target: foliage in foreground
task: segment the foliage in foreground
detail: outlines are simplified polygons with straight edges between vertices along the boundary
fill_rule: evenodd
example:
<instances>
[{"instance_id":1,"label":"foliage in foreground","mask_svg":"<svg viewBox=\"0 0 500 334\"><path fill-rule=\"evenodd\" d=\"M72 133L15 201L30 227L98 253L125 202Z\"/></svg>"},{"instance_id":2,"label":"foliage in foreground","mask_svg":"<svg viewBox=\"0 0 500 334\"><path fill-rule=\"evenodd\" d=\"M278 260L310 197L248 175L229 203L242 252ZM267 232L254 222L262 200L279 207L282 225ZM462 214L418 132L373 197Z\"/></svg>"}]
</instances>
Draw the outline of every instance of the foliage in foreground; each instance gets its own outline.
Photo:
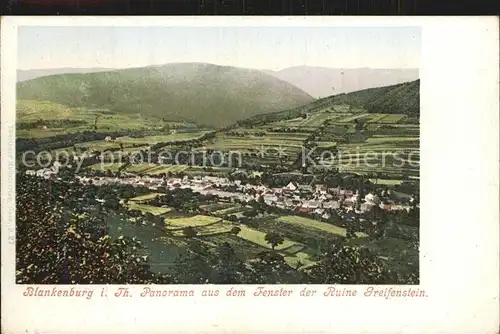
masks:
<instances>
[{"instance_id":1,"label":"foliage in foreground","mask_svg":"<svg viewBox=\"0 0 500 334\"><path fill-rule=\"evenodd\" d=\"M282 255L274 251L264 251L248 259L241 259L229 244L208 245L194 235L188 238L186 250L177 258L172 273L159 275L150 271L147 257L139 240L123 237L114 238L109 236L106 223L104 218L114 210L121 210L115 205L118 199L112 200L116 194L108 194L106 206L97 203L89 188L75 183L65 183L18 175L16 199L17 206L16 219L16 282L22 284L204 284L406 284L418 284L418 257L411 260L416 266L405 272L396 271L376 252L369 248L351 245L347 239L335 240L316 265L309 268L304 272L296 270L287 265ZM269 233L269 242L279 244L282 236ZM418 241L411 251L418 255ZM401 256L401 263L408 261L408 256Z\"/></svg>"}]
</instances>

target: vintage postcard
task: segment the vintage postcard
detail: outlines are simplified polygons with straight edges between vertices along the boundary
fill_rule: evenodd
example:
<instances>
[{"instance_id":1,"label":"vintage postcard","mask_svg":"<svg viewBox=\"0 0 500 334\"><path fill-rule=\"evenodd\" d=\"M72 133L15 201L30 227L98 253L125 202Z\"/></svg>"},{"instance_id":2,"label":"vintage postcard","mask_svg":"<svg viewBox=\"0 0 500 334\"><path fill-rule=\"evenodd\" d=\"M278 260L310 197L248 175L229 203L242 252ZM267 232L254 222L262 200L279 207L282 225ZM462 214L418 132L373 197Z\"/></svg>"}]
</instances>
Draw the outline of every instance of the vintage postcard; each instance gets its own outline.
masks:
<instances>
[{"instance_id":1,"label":"vintage postcard","mask_svg":"<svg viewBox=\"0 0 500 334\"><path fill-rule=\"evenodd\" d=\"M498 326L498 220L498 28L495 19L289 18L21 18L2 20L2 269L4 332L261 332L497 332Z\"/></svg>"}]
</instances>

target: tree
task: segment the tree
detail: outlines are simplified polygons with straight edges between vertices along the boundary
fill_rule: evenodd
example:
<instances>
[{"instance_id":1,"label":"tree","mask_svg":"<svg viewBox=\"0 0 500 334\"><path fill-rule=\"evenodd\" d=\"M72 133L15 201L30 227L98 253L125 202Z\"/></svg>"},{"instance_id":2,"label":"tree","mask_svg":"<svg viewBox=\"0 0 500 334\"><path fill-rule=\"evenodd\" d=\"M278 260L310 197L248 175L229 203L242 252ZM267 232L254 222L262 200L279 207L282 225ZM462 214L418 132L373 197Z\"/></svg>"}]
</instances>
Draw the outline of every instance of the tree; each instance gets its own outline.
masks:
<instances>
[{"instance_id":1,"label":"tree","mask_svg":"<svg viewBox=\"0 0 500 334\"><path fill-rule=\"evenodd\" d=\"M353 225L352 224L348 224L346 230L346 237L347 239L351 239L356 238L355 229Z\"/></svg>"},{"instance_id":2,"label":"tree","mask_svg":"<svg viewBox=\"0 0 500 334\"><path fill-rule=\"evenodd\" d=\"M240 233L241 229L242 228L240 228L236 226L234 227L230 230L230 233L236 235Z\"/></svg>"},{"instance_id":3,"label":"tree","mask_svg":"<svg viewBox=\"0 0 500 334\"><path fill-rule=\"evenodd\" d=\"M196 236L199 233L193 227L189 226L187 227L185 227L182 231L184 236L188 238L192 238Z\"/></svg>"},{"instance_id":4,"label":"tree","mask_svg":"<svg viewBox=\"0 0 500 334\"><path fill-rule=\"evenodd\" d=\"M310 274L315 282L319 284L396 284L398 280L396 273L390 270L385 262L376 254L372 252L367 248L355 246L346 245L343 240L339 240L331 246L328 252L324 255L324 259L310 269Z\"/></svg>"},{"instance_id":5,"label":"tree","mask_svg":"<svg viewBox=\"0 0 500 334\"><path fill-rule=\"evenodd\" d=\"M94 122L94 130L97 130L97 126L98 120L100 116L101 115L97 115Z\"/></svg>"},{"instance_id":6,"label":"tree","mask_svg":"<svg viewBox=\"0 0 500 334\"><path fill-rule=\"evenodd\" d=\"M73 201L72 199L82 197L83 192L80 185L74 186L53 181L51 189L47 192L48 181L42 180L19 178L17 184L17 206L21 209L16 211L16 283L21 284L142 284L158 283L158 278L148 270L147 258L138 251L143 247L138 240L121 236L115 239L107 235L107 225L102 212L97 211L89 217L81 217L76 211L81 208L81 201ZM59 197L64 194L68 200L63 202Z\"/></svg>"},{"instance_id":7,"label":"tree","mask_svg":"<svg viewBox=\"0 0 500 334\"><path fill-rule=\"evenodd\" d=\"M275 247L283 243L284 243L284 239L282 235L276 232L272 232L274 231L267 233L265 237L265 241L271 245L273 251L275 248Z\"/></svg>"},{"instance_id":8,"label":"tree","mask_svg":"<svg viewBox=\"0 0 500 334\"><path fill-rule=\"evenodd\" d=\"M187 212L185 213L190 213L199 211L199 204L197 200L195 199L182 203L182 211Z\"/></svg>"},{"instance_id":9,"label":"tree","mask_svg":"<svg viewBox=\"0 0 500 334\"><path fill-rule=\"evenodd\" d=\"M253 218L257 216L258 212L254 209L251 210L243 212L243 215L249 218Z\"/></svg>"}]
</instances>

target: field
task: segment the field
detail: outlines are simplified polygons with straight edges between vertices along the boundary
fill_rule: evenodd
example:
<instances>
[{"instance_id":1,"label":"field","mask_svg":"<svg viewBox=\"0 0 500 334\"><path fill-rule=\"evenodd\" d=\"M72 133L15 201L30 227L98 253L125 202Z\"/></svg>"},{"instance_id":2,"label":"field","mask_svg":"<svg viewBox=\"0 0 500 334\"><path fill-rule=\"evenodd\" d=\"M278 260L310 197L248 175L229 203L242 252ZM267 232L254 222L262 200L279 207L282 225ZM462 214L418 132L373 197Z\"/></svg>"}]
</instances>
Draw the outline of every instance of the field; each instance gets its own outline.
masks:
<instances>
[{"instance_id":1,"label":"field","mask_svg":"<svg viewBox=\"0 0 500 334\"><path fill-rule=\"evenodd\" d=\"M213 212L213 214L220 216L232 214L244 211L245 208L240 206L241 205L236 205L238 206L234 206L226 208L219 210Z\"/></svg>"},{"instance_id":2,"label":"field","mask_svg":"<svg viewBox=\"0 0 500 334\"><path fill-rule=\"evenodd\" d=\"M219 210L223 210L225 209L234 207L234 204L230 203L218 202L217 203L213 203L199 206L201 207L199 208L213 213Z\"/></svg>"},{"instance_id":3,"label":"field","mask_svg":"<svg viewBox=\"0 0 500 334\"><path fill-rule=\"evenodd\" d=\"M261 246L267 248L271 249L271 246L265 239L266 234L260 231L244 226L240 226L241 230L237 236L241 238ZM292 241L287 239L285 239L284 243L275 247L276 250L280 251L298 245L298 243Z\"/></svg>"},{"instance_id":4,"label":"field","mask_svg":"<svg viewBox=\"0 0 500 334\"><path fill-rule=\"evenodd\" d=\"M206 237L218 235L224 235L230 232L233 227L231 223L227 221L220 220L214 223L205 225L198 225L196 226L192 225L197 232L197 236L198 238L202 237ZM173 236L178 237L184 237L183 228L179 229L166 229L171 232Z\"/></svg>"},{"instance_id":5,"label":"field","mask_svg":"<svg viewBox=\"0 0 500 334\"><path fill-rule=\"evenodd\" d=\"M402 182L402 180L383 179L382 179L370 179L370 183L371 182L375 184L382 185L400 185Z\"/></svg>"},{"instance_id":6,"label":"field","mask_svg":"<svg viewBox=\"0 0 500 334\"><path fill-rule=\"evenodd\" d=\"M139 196L132 198L129 199L129 201L132 201L137 203L145 201L147 201L154 198L158 196L162 196L165 194L157 193L152 193L140 196Z\"/></svg>"},{"instance_id":7,"label":"field","mask_svg":"<svg viewBox=\"0 0 500 334\"><path fill-rule=\"evenodd\" d=\"M154 145L159 143L172 142L180 142L190 140L197 139L203 136L207 132L199 131L194 132L180 132L173 134L163 135L147 136L138 138L124 137L119 137L114 140L115 143L126 145Z\"/></svg>"},{"instance_id":8,"label":"field","mask_svg":"<svg viewBox=\"0 0 500 334\"><path fill-rule=\"evenodd\" d=\"M125 164L121 163L99 163L86 167L89 168L90 170L101 171L105 171L109 170L113 172L116 172Z\"/></svg>"},{"instance_id":9,"label":"field","mask_svg":"<svg viewBox=\"0 0 500 334\"><path fill-rule=\"evenodd\" d=\"M128 172L134 173L140 173L150 169L157 166L154 164L145 163L143 164L133 164L126 168L127 173Z\"/></svg>"},{"instance_id":10,"label":"field","mask_svg":"<svg viewBox=\"0 0 500 334\"><path fill-rule=\"evenodd\" d=\"M222 221L220 218L208 216L200 215L196 215L196 216L180 218L170 218L165 221L165 225L168 230L173 230L182 229L189 226L192 227L196 227L210 225Z\"/></svg>"},{"instance_id":11,"label":"field","mask_svg":"<svg viewBox=\"0 0 500 334\"><path fill-rule=\"evenodd\" d=\"M375 174L380 175L384 179L391 179L394 184L406 177L418 178L420 166L419 141L419 124L404 123L410 120L405 114L376 114L362 113L349 115L345 114L339 118L332 118L317 137L316 144L319 149L336 148L335 155L323 155L324 159L319 159L317 166L325 168L336 168L341 172L347 172L367 175L375 179ZM364 130L357 134L353 123L356 119L364 123Z\"/></svg>"},{"instance_id":12,"label":"field","mask_svg":"<svg viewBox=\"0 0 500 334\"><path fill-rule=\"evenodd\" d=\"M19 138L38 138L49 137L64 134L88 131L107 132L120 131L124 129L135 130L158 130L164 127L173 128L193 127L192 124L180 122L171 122L165 121L160 118L148 116L138 113L119 113L104 109L78 108L73 108L53 102L26 100L18 100L16 105L17 127L16 136ZM38 121L43 119L43 123Z\"/></svg>"},{"instance_id":13,"label":"field","mask_svg":"<svg viewBox=\"0 0 500 334\"><path fill-rule=\"evenodd\" d=\"M294 225L297 225L303 227L316 229L322 231L340 236L346 236L346 231L344 228L338 227L334 225L311 219L298 216L284 216L277 218L277 221ZM366 237L367 235L363 233L358 232L355 234L359 237Z\"/></svg>"},{"instance_id":14,"label":"field","mask_svg":"<svg viewBox=\"0 0 500 334\"><path fill-rule=\"evenodd\" d=\"M165 173L165 174L170 172L175 173L181 172L186 170L190 167L186 165L176 165L166 164L162 164L160 165L154 165L151 168L142 170L142 174L151 175L156 175Z\"/></svg>"},{"instance_id":15,"label":"field","mask_svg":"<svg viewBox=\"0 0 500 334\"><path fill-rule=\"evenodd\" d=\"M127 205L129 209L135 210L139 210L146 213L150 213L154 215L162 215L168 213L173 210L169 208L151 206L151 205L140 204L136 202L132 201L129 201Z\"/></svg>"}]
</instances>

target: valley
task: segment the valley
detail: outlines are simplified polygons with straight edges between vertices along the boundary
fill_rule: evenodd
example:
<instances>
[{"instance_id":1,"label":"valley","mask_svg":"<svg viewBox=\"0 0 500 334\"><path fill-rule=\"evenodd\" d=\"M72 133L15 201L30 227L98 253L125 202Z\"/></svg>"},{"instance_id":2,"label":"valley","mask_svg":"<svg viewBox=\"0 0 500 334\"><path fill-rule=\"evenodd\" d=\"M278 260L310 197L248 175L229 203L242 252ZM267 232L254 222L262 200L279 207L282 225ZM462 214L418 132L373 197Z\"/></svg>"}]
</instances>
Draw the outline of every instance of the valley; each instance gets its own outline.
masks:
<instances>
[{"instance_id":1,"label":"valley","mask_svg":"<svg viewBox=\"0 0 500 334\"><path fill-rule=\"evenodd\" d=\"M315 100L303 92L279 85L280 100L271 103L265 87L249 86L256 95L244 94L237 88L223 96L218 93L229 86L211 88L195 99L181 81L173 88L176 93L160 90L157 85L174 74L162 68L152 68L141 84L152 92L137 93L132 83L119 84L123 78L136 78L138 69L90 74L72 74L43 77L18 84L17 120L18 188L18 222L32 222L29 198L43 211L56 209L62 220L53 223L63 226L60 237L80 239L88 233L92 244L121 247L142 265L131 274L108 279L114 282L149 282L187 284L218 283L267 283L373 284L379 282L398 284L418 284L420 137L417 82L337 95ZM202 66L176 65L174 73L196 76ZM221 80L235 69L207 67L203 69ZM75 279L86 283L92 280L75 269ZM19 281L31 276L26 268L21 270ZM119 263L111 262L109 270L114 273ZM252 72L252 81L262 76ZM83 252L75 242L74 252Z\"/></svg>"}]
</instances>

